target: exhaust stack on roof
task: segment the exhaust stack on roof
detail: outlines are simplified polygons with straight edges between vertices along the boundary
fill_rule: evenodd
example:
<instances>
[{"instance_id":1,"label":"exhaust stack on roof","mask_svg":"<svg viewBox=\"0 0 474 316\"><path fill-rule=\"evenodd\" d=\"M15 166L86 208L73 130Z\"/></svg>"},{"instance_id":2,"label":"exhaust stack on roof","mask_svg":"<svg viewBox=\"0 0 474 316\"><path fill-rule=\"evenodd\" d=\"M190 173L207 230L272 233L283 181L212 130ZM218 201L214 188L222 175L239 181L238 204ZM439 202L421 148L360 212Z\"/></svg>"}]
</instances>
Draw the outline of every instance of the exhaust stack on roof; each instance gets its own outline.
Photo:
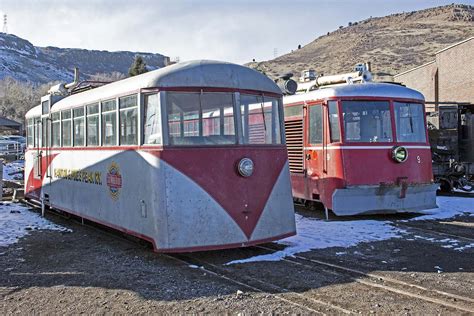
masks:
<instances>
[{"instance_id":1,"label":"exhaust stack on roof","mask_svg":"<svg viewBox=\"0 0 474 316\"><path fill-rule=\"evenodd\" d=\"M57 85L53 86L48 90L48 94L54 95L65 96L69 94L79 83L79 71L78 67L74 67L74 81L70 83L64 84L66 83L61 83Z\"/></svg>"}]
</instances>

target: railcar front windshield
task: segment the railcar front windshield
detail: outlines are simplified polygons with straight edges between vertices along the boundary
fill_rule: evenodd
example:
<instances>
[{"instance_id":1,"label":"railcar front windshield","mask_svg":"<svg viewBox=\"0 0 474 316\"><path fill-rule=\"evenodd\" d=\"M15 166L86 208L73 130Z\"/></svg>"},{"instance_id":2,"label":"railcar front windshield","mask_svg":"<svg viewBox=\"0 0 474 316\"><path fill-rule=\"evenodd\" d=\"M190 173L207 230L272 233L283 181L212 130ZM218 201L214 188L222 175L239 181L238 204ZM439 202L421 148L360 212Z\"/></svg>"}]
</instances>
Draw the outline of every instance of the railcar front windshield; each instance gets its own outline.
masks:
<instances>
[{"instance_id":1,"label":"railcar front windshield","mask_svg":"<svg viewBox=\"0 0 474 316\"><path fill-rule=\"evenodd\" d=\"M400 142L426 142L426 131L424 118L423 105L418 103L414 103L394 102L394 110L396 127L397 139Z\"/></svg>"},{"instance_id":2,"label":"railcar front windshield","mask_svg":"<svg viewBox=\"0 0 474 316\"><path fill-rule=\"evenodd\" d=\"M342 106L345 137L345 142L393 142L390 108L389 101L343 101Z\"/></svg>"},{"instance_id":3,"label":"railcar front windshield","mask_svg":"<svg viewBox=\"0 0 474 316\"><path fill-rule=\"evenodd\" d=\"M166 101L169 143L171 145L229 145L241 143L248 144L281 144L281 138L280 123L278 107L280 103L277 98L240 94L240 113L236 113L235 109L236 101L233 93L210 92L200 93L178 92L167 92ZM238 126L242 127L242 137L239 142Z\"/></svg>"}]
</instances>

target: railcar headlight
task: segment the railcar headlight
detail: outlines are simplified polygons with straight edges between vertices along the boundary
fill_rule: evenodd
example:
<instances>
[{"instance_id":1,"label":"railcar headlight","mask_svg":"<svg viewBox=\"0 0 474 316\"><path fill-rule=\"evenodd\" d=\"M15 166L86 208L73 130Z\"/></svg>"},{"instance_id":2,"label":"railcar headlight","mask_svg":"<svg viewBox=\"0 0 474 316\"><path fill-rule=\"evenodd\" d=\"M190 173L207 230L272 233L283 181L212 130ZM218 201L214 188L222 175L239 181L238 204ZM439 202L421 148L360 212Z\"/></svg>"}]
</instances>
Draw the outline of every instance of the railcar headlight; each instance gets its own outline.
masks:
<instances>
[{"instance_id":1,"label":"railcar headlight","mask_svg":"<svg viewBox=\"0 0 474 316\"><path fill-rule=\"evenodd\" d=\"M408 152L406 148L402 146L394 146L392 150L392 159L399 163L405 162L407 160L408 156Z\"/></svg>"},{"instance_id":2,"label":"railcar headlight","mask_svg":"<svg viewBox=\"0 0 474 316\"><path fill-rule=\"evenodd\" d=\"M254 164L252 160L248 158L245 158L241 159L238 165L238 171L240 175L244 177L248 177L252 175L254 170Z\"/></svg>"}]
</instances>

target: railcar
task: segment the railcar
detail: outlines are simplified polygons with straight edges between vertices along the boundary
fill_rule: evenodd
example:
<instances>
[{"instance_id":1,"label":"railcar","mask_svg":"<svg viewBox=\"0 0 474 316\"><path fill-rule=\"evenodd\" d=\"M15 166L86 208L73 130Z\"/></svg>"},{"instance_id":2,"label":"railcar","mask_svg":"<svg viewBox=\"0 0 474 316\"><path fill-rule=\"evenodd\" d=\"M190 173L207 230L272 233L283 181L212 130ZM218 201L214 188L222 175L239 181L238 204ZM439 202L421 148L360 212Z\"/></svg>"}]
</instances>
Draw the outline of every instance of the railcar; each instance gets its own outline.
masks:
<instances>
[{"instance_id":1,"label":"railcar","mask_svg":"<svg viewBox=\"0 0 474 316\"><path fill-rule=\"evenodd\" d=\"M41 103L26 114L28 147L25 157L25 196L45 206L70 213L150 241L158 252L185 252L240 247L279 239L295 234L295 223L289 171L284 135L282 94L275 83L260 73L243 66L216 61L193 61L173 65L86 91L72 93L74 84L55 86Z\"/></svg>"},{"instance_id":2,"label":"railcar","mask_svg":"<svg viewBox=\"0 0 474 316\"><path fill-rule=\"evenodd\" d=\"M424 98L421 93L397 84L370 82L370 74L365 67L357 72L336 76L314 77L298 86L299 93L284 97L285 124L293 195L296 200L306 203L320 202L338 216L408 212L436 207L436 193L437 185L433 183L430 146L428 142L424 112Z\"/></svg>"},{"instance_id":3,"label":"railcar","mask_svg":"<svg viewBox=\"0 0 474 316\"><path fill-rule=\"evenodd\" d=\"M455 190L467 192L474 191L474 104L463 103L465 104L447 103L438 104L430 104L427 108L428 133L430 140L432 154L434 178L440 185L441 192L451 192Z\"/></svg>"}]
</instances>

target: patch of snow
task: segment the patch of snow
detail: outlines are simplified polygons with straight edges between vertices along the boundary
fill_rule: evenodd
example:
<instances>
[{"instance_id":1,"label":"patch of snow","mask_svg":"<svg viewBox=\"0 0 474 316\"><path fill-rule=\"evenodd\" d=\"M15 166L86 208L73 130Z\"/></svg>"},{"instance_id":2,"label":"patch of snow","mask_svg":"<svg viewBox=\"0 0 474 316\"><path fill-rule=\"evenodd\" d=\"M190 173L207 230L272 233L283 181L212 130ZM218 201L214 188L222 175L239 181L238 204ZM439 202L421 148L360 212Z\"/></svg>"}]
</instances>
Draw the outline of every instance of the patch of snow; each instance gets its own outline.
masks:
<instances>
[{"instance_id":1,"label":"patch of snow","mask_svg":"<svg viewBox=\"0 0 474 316\"><path fill-rule=\"evenodd\" d=\"M346 221L339 221L335 220L327 221L311 218L307 218L300 215L296 214L297 235L276 242L289 247L274 253L252 257L247 259L230 261L227 265L239 263L262 261L278 261L285 257L292 256L298 253L306 252L315 249L322 249L332 247L351 247L364 242L380 241L392 238L400 238L405 231L391 225L389 221L364 220Z\"/></svg>"},{"instance_id":2,"label":"patch of snow","mask_svg":"<svg viewBox=\"0 0 474 316\"><path fill-rule=\"evenodd\" d=\"M24 171L24 160L18 160L5 164L3 167L3 179L6 180L20 180L24 178L23 169Z\"/></svg>"},{"instance_id":3,"label":"patch of snow","mask_svg":"<svg viewBox=\"0 0 474 316\"><path fill-rule=\"evenodd\" d=\"M31 211L26 207L19 204L3 202L0 206L0 247L5 247L15 243L21 238L29 234L30 231L35 230L53 230L67 232L72 232L72 230L55 224L42 217L38 214Z\"/></svg>"},{"instance_id":4,"label":"patch of snow","mask_svg":"<svg viewBox=\"0 0 474 316\"><path fill-rule=\"evenodd\" d=\"M442 247L447 249L459 251L474 248L474 244L464 244L458 240L447 238L438 239L431 237L426 237L418 235L413 235L405 230L393 226L393 221L359 220L343 221L333 220L327 221L311 218L306 218L296 213L297 235L278 241L277 243L287 246L285 249L269 254L256 256L245 259L230 261L227 265L252 262L265 261L278 261L286 257L291 257L296 254L310 251L316 249L323 249L333 247L342 247L347 248L363 243L404 237L408 241L422 240L438 244ZM422 211L422 215L406 220L399 220L402 222L420 220L435 220L446 219L462 215L474 216L474 204L472 199L468 198L446 197L437 197L437 204L439 208ZM336 253L337 256L345 254L344 250ZM353 254L360 254L357 251Z\"/></svg>"},{"instance_id":5,"label":"patch of snow","mask_svg":"<svg viewBox=\"0 0 474 316\"><path fill-rule=\"evenodd\" d=\"M445 197L437 197L437 202L438 208L425 210L418 212L424 214L404 221L431 220L435 220L452 218L459 215L468 215L473 216L474 212L474 204L472 198Z\"/></svg>"}]
</instances>

